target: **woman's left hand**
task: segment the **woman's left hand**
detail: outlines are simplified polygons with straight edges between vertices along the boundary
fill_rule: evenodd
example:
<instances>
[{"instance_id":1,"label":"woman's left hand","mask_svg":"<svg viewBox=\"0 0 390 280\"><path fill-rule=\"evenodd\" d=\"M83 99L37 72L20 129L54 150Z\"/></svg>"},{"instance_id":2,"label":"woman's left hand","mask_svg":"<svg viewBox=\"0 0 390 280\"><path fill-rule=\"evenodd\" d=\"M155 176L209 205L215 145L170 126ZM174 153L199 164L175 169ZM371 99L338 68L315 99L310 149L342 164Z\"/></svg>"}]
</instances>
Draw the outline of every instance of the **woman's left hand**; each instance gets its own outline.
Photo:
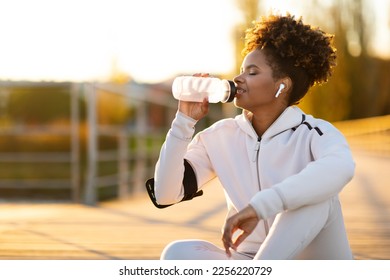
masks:
<instances>
[{"instance_id":1,"label":"woman's left hand","mask_svg":"<svg viewBox=\"0 0 390 280\"><path fill-rule=\"evenodd\" d=\"M236 250L237 248L255 228L259 222L259 218L256 212L253 207L249 205L245 208L236 214L227 219L224 226L222 239L223 243L226 253L230 258L231 255L230 248ZM243 231L242 232L233 243L232 238L234 232L239 229Z\"/></svg>"}]
</instances>

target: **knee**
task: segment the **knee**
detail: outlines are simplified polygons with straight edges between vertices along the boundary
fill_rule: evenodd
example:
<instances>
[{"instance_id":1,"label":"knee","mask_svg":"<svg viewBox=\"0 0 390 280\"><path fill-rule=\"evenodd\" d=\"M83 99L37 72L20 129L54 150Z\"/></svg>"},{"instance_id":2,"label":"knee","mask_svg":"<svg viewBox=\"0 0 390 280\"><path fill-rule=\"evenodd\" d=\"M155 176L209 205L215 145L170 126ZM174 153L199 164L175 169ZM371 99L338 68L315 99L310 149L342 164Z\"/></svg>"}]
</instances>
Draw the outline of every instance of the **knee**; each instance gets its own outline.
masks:
<instances>
[{"instance_id":1,"label":"knee","mask_svg":"<svg viewBox=\"0 0 390 280\"><path fill-rule=\"evenodd\" d=\"M161 255L160 259L163 260L183 260L188 259L188 250L185 248L188 247L188 241L176 241L172 242L165 247Z\"/></svg>"}]
</instances>

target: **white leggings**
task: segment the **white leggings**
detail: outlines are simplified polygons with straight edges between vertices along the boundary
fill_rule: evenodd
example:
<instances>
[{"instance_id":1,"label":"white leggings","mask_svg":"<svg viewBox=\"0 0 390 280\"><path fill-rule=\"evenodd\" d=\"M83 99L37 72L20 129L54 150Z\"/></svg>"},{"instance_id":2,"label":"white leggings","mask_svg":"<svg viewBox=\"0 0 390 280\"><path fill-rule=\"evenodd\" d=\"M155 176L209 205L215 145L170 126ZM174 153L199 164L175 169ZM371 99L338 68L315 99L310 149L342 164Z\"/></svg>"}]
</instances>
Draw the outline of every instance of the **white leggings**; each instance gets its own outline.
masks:
<instances>
[{"instance_id":1,"label":"white leggings","mask_svg":"<svg viewBox=\"0 0 390 280\"><path fill-rule=\"evenodd\" d=\"M346 233L340 203L337 197L334 197L321 203L307 206L297 209L284 212L277 215L268 235L260 247L256 255L252 256L242 253L232 251L232 257L228 258L225 253L224 249L220 248L209 242L201 240L183 240L173 242L166 246L161 255L161 260L176 260L180 259L195 260L226 260L231 259L238 260L261 259L265 260L288 259L324 259L328 260L339 259L353 259Z\"/></svg>"}]
</instances>

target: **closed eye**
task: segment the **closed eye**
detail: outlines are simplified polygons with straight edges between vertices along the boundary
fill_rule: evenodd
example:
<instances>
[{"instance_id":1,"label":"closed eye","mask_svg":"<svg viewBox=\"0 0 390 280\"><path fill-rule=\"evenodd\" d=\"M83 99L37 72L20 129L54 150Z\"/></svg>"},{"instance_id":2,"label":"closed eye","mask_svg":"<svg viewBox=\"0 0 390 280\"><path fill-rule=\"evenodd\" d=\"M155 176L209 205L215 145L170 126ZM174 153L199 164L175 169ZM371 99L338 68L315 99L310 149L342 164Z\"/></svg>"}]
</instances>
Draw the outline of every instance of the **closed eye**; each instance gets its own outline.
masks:
<instances>
[{"instance_id":1,"label":"closed eye","mask_svg":"<svg viewBox=\"0 0 390 280\"><path fill-rule=\"evenodd\" d=\"M259 67L253 64L251 64L245 67L246 68L242 68L240 69L241 74L245 72L248 72L248 75L257 75L258 73Z\"/></svg>"}]
</instances>

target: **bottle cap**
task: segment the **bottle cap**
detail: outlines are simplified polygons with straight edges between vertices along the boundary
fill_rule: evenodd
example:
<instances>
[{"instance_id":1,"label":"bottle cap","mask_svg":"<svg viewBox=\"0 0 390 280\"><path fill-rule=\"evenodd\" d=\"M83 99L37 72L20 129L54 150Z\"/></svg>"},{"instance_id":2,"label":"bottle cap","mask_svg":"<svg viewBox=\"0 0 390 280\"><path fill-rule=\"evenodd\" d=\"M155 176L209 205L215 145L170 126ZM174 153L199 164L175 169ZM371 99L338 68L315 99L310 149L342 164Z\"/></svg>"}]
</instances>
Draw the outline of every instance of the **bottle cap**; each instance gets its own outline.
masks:
<instances>
[{"instance_id":1,"label":"bottle cap","mask_svg":"<svg viewBox=\"0 0 390 280\"><path fill-rule=\"evenodd\" d=\"M227 99L224 100L220 102L224 103L228 103L233 101L235 97L236 93L236 89L237 90L234 82L230 80L226 80L228 83L228 90Z\"/></svg>"}]
</instances>

